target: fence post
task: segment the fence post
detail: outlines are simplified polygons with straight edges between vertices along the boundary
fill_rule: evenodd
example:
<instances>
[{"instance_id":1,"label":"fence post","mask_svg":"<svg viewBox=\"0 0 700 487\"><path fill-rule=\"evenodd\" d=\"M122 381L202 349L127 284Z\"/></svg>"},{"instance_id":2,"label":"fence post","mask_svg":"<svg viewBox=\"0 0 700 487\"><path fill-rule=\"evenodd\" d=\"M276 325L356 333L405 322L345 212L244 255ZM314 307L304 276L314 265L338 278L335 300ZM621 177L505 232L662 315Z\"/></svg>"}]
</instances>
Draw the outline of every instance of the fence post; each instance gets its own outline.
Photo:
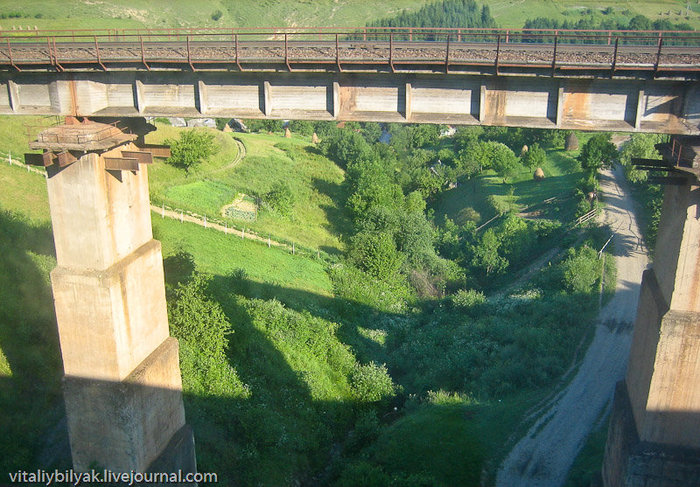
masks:
<instances>
[{"instance_id":1,"label":"fence post","mask_svg":"<svg viewBox=\"0 0 700 487\"><path fill-rule=\"evenodd\" d=\"M242 230L241 236L244 241L245 238L245 227L243 227Z\"/></svg>"},{"instance_id":2,"label":"fence post","mask_svg":"<svg viewBox=\"0 0 700 487\"><path fill-rule=\"evenodd\" d=\"M271 243L270 236L268 236L268 248L272 247L271 246Z\"/></svg>"},{"instance_id":3,"label":"fence post","mask_svg":"<svg viewBox=\"0 0 700 487\"><path fill-rule=\"evenodd\" d=\"M204 224L204 228L207 228L207 218L205 214L204 216L204 221L203 219Z\"/></svg>"},{"instance_id":4,"label":"fence post","mask_svg":"<svg viewBox=\"0 0 700 487\"><path fill-rule=\"evenodd\" d=\"M293 254L294 255L295 253L295 245L293 241L293 248L292 246Z\"/></svg>"},{"instance_id":5,"label":"fence post","mask_svg":"<svg viewBox=\"0 0 700 487\"><path fill-rule=\"evenodd\" d=\"M181 211L180 222L183 223L184 221L184 211Z\"/></svg>"},{"instance_id":6,"label":"fence post","mask_svg":"<svg viewBox=\"0 0 700 487\"><path fill-rule=\"evenodd\" d=\"M164 202L162 205L162 217L164 220L165 214Z\"/></svg>"},{"instance_id":7,"label":"fence post","mask_svg":"<svg viewBox=\"0 0 700 487\"><path fill-rule=\"evenodd\" d=\"M9 164L12 165L12 162L11 151L8 151L8 154Z\"/></svg>"}]
</instances>

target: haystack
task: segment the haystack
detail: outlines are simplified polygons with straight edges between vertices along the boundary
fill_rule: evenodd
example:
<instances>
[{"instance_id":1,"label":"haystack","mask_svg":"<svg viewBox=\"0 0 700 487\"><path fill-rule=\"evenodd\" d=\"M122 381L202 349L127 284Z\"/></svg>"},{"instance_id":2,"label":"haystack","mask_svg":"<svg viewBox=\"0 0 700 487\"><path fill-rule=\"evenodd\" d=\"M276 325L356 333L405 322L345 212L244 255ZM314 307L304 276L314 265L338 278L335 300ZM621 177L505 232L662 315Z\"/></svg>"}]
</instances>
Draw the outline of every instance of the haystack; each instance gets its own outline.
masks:
<instances>
[{"instance_id":1,"label":"haystack","mask_svg":"<svg viewBox=\"0 0 700 487\"><path fill-rule=\"evenodd\" d=\"M284 137L287 138L291 138L291 132L289 128L285 128L285 133Z\"/></svg>"},{"instance_id":2,"label":"haystack","mask_svg":"<svg viewBox=\"0 0 700 487\"><path fill-rule=\"evenodd\" d=\"M521 150L521 155L522 155L528 152L529 150L528 146L527 145L523 145L522 149Z\"/></svg>"},{"instance_id":3,"label":"haystack","mask_svg":"<svg viewBox=\"0 0 700 487\"><path fill-rule=\"evenodd\" d=\"M545 177L544 171L540 168L538 167L534 173L533 178L538 181L541 180L543 180Z\"/></svg>"},{"instance_id":4,"label":"haystack","mask_svg":"<svg viewBox=\"0 0 700 487\"><path fill-rule=\"evenodd\" d=\"M318 136L315 131L312 135L312 139L311 140L313 144L318 144L320 141Z\"/></svg>"}]
</instances>

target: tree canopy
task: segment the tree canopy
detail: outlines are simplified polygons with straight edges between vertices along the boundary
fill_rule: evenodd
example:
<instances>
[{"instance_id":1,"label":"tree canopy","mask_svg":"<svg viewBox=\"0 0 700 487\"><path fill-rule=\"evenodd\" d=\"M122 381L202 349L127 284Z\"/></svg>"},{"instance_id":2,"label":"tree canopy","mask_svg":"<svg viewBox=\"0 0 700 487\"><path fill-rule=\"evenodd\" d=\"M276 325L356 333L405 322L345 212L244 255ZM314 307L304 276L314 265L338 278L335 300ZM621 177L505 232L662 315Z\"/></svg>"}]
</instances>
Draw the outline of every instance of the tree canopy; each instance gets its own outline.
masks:
<instances>
[{"instance_id":1,"label":"tree canopy","mask_svg":"<svg viewBox=\"0 0 700 487\"><path fill-rule=\"evenodd\" d=\"M185 130L180 133L180 137L176 140L172 139L166 139L165 144L170 145L171 155L168 161L169 163L189 170L192 166L202 162L216 152L216 147L214 143L214 134L210 132L202 130Z\"/></svg>"},{"instance_id":2,"label":"tree canopy","mask_svg":"<svg viewBox=\"0 0 700 487\"><path fill-rule=\"evenodd\" d=\"M583 168L589 171L596 171L601 168L609 165L617 158L617 150L615 146L611 141L611 135L608 133L598 133L593 136L584 144L578 157L579 162Z\"/></svg>"}]
</instances>

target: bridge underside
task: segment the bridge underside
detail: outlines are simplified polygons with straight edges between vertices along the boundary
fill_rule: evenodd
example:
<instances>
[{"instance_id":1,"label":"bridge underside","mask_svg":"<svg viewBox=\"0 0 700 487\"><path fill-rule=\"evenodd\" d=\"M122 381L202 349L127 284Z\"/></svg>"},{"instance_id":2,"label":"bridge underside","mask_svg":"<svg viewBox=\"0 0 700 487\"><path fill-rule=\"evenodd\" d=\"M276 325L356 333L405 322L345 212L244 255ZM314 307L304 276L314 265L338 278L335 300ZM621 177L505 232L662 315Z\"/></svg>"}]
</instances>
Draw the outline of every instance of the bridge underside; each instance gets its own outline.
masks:
<instances>
[{"instance_id":1,"label":"bridge underside","mask_svg":"<svg viewBox=\"0 0 700 487\"><path fill-rule=\"evenodd\" d=\"M697 83L691 81L610 79L582 79L547 77L446 74L374 73L352 73L225 72L197 72L151 71L143 72L4 73L0 79L0 114L140 117L147 116L222 117L361 121L498 125L524 127L685 134L700 134L700 100Z\"/></svg>"}]
</instances>

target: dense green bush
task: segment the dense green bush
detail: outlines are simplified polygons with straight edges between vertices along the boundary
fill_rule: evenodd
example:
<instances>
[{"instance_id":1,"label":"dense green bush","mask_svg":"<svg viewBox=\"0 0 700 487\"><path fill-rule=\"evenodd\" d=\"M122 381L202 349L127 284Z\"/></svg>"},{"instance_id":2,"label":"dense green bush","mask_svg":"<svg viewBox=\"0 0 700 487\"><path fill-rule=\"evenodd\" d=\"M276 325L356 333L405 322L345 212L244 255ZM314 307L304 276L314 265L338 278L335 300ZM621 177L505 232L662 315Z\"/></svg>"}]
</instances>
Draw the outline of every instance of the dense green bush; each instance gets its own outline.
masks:
<instances>
[{"instance_id":1,"label":"dense green bush","mask_svg":"<svg viewBox=\"0 0 700 487\"><path fill-rule=\"evenodd\" d=\"M377 402L388 399L394 395L396 388L387 370L386 365L378 365L371 361L369 364L364 365L356 364L350 379L352 389L353 397L360 402Z\"/></svg>"},{"instance_id":2,"label":"dense green bush","mask_svg":"<svg viewBox=\"0 0 700 487\"><path fill-rule=\"evenodd\" d=\"M601 264L596 251L588 246L583 246L578 251L574 249L569 249L567 257L561 264L563 284L570 292L583 294L591 292L593 288L599 281L601 270Z\"/></svg>"},{"instance_id":3,"label":"dense green bush","mask_svg":"<svg viewBox=\"0 0 700 487\"><path fill-rule=\"evenodd\" d=\"M196 272L189 282L179 284L175 291L175 302L169 309L169 321L172 335L183 341L195 344L202 355L215 361L223 361L227 344L227 336L233 332L231 326L218 303L207 298L205 291L208 281L206 277Z\"/></svg>"},{"instance_id":4,"label":"dense green bush","mask_svg":"<svg viewBox=\"0 0 700 487\"><path fill-rule=\"evenodd\" d=\"M451 296L451 301L454 307L464 310L471 310L485 303L486 299L485 295L479 291L471 289L467 290L461 289Z\"/></svg>"},{"instance_id":5,"label":"dense green bush","mask_svg":"<svg viewBox=\"0 0 700 487\"><path fill-rule=\"evenodd\" d=\"M404 258L402 254L398 252L394 240L390 234L383 232L379 233L367 232L356 234L351 240L347 255L354 264L374 277L384 280L392 278L399 270L403 262Z\"/></svg>"},{"instance_id":6,"label":"dense green bush","mask_svg":"<svg viewBox=\"0 0 700 487\"><path fill-rule=\"evenodd\" d=\"M180 133L179 139L165 139L165 144L170 146L171 154L168 163L184 168L188 170L193 166L202 162L215 153L217 149L214 140L214 134L204 130L185 130Z\"/></svg>"},{"instance_id":7,"label":"dense green bush","mask_svg":"<svg viewBox=\"0 0 700 487\"><path fill-rule=\"evenodd\" d=\"M598 133L589 138L583 146L579 155L578 159L584 169L594 172L603 167L607 167L617 160L617 150L615 146L611 141L611 135L608 133Z\"/></svg>"},{"instance_id":8,"label":"dense green bush","mask_svg":"<svg viewBox=\"0 0 700 487\"><path fill-rule=\"evenodd\" d=\"M291 215L295 202L295 196L288 184L283 181L276 181L273 185L270 191L264 194L262 198L265 203L271 208L280 214L286 216Z\"/></svg>"}]
</instances>

